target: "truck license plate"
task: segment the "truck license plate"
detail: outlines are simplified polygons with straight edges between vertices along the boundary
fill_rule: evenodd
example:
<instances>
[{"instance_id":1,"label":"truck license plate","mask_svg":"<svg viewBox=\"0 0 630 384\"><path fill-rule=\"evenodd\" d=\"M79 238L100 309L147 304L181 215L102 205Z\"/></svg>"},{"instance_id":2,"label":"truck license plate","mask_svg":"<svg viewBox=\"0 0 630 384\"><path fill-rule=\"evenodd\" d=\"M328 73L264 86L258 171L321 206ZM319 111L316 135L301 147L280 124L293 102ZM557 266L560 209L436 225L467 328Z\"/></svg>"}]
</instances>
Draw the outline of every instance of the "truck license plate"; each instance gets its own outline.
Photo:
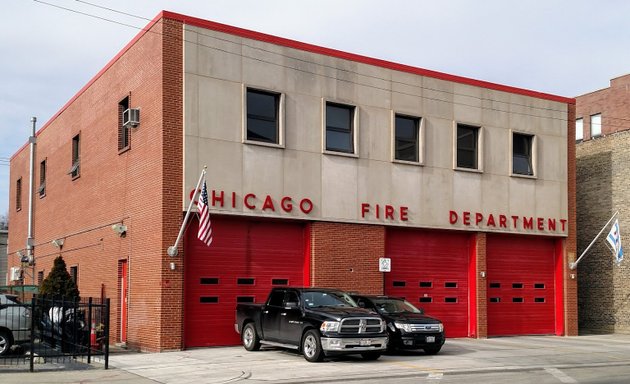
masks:
<instances>
[{"instance_id":1,"label":"truck license plate","mask_svg":"<svg viewBox=\"0 0 630 384\"><path fill-rule=\"evenodd\" d=\"M370 346L371 344L371 340L369 339L361 339L360 342L360 346Z\"/></svg>"},{"instance_id":2,"label":"truck license plate","mask_svg":"<svg viewBox=\"0 0 630 384\"><path fill-rule=\"evenodd\" d=\"M427 336L426 338L426 342L429 343L434 343L435 341L435 336Z\"/></svg>"}]
</instances>

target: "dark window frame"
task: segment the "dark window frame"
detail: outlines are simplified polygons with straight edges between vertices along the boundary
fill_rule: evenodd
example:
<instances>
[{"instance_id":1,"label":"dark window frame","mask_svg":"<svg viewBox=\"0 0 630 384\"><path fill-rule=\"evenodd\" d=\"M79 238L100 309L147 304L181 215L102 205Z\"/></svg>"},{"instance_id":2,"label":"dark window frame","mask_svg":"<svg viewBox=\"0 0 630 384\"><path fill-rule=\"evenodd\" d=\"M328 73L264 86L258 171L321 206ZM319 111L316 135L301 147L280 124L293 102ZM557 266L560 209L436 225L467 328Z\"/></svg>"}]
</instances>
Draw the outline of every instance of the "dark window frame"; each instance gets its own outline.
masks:
<instances>
[{"instance_id":1,"label":"dark window frame","mask_svg":"<svg viewBox=\"0 0 630 384\"><path fill-rule=\"evenodd\" d=\"M44 159L44 160L40 162L40 171L39 175L40 181L38 189L38 193L40 198L42 198L46 196L46 183L47 159Z\"/></svg>"},{"instance_id":2,"label":"dark window frame","mask_svg":"<svg viewBox=\"0 0 630 384\"><path fill-rule=\"evenodd\" d=\"M245 116L244 121L245 125L244 130L244 134L245 142L249 143L276 146L283 146L283 135L282 131L283 127L283 103L284 99L282 93L275 92L246 86L244 98L245 102L244 111ZM253 96L273 98L273 111L265 111L270 113L266 114L254 113L252 103L254 100ZM269 123L272 123L273 128L273 134L266 137L259 131L263 131ZM258 128L258 137L255 137L256 133L254 128ZM262 125L259 127L253 127L257 123Z\"/></svg>"},{"instance_id":3,"label":"dark window frame","mask_svg":"<svg viewBox=\"0 0 630 384\"><path fill-rule=\"evenodd\" d=\"M394 161L409 163L422 164L421 148L422 142L421 138L422 118L420 117L396 113L394 116ZM404 127L403 124L407 124L412 123L412 137L407 137L400 132L409 127ZM408 155L405 159L405 153L411 153L412 155L410 159Z\"/></svg>"},{"instance_id":4,"label":"dark window frame","mask_svg":"<svg viewBox=\"0 0 630 384\"><path fill-rule=\"evenodd\" d=\"M68 174L70 174L73 180L80 177L80 149L81 145L80 138L80 133L72 137L72 164Z\"/></svg>"},{"instance_id":5,"label":"dark window frame","mask_svg":"<svg viewBox=\"0 0 630 384\"><path fill-rule=\"evenodd\" d=\"M531 177L535 176L535 152L536 148L535 139L535 135L516 132L512 132L512 175L521 176L527 176Z\"/></svg>"},{"instance_id":6,"label":"dark window frame","mask_svg":"<svg viewBox=\"0 0 630 384\"><path fill-rule=\"evenodd\" d=\"M130 108L130 96L127 96L118 103L118 150L119 154L127 151L132 148L130 144L131 134L131 127L128 125L124 125L124 112Z\"/></svg>"},{"instance_id":7,"label":"dark window frame","mask_svg":"<svg viewBox=\"0 0 630 384\"><path fill-rule=\"evenodd\" d=\"M352 105L334 102L330 101L326 101L324 106L325 110L325 117L324 126L325 130L324 143L324 149L326 153L330 153L350 155L357 155L357 149L356 136L357 126L356 119L358 111L356 106ZM335 114L332 110L334 108L338 110L347 111L348 115L346 126L341 126L333 125L333 121L331 121L331 116ZM348 142L349 146L345 148L340 146L334 146L331 137L334 135L343 135L348 137Z\"/></svg>"},{"instance_id":8,"label":"dark window frame","mask_svg":"<svg viewBox=\"0 0 630 384\"><path fill-rule=\"evenodd\" d=\"M16 211L20 211L22 208L22 179L21 177L16 180Z\"/></svg>"},{"instance_id":9,"label":"dark window frame","mask_svg":"<svg viewBox=\"0 0 630 384\"><path fill-rule=\"evenodd\" d=\"M481 132L482 127L463 123L457 123L455 129L455 150L456 155L455 161L456 169L463 170L482 171L480 158L481 150ZM473 135L472 146L465 142L469 140L469 135ZM473 163L468 163L464 158L469 156Z\"/></svg>"},{"instance_id":10,"label":"dark window frame","mask_svg":"<svg viewBox=\"0 0 630 384\"><path fill-rule=\"evenodd\" d=\"M70 269L69 273L71 278L74 282L74 283L78 285L78 265L73 265L75 266L71 266Z\"/></svg>"}]
</instances>

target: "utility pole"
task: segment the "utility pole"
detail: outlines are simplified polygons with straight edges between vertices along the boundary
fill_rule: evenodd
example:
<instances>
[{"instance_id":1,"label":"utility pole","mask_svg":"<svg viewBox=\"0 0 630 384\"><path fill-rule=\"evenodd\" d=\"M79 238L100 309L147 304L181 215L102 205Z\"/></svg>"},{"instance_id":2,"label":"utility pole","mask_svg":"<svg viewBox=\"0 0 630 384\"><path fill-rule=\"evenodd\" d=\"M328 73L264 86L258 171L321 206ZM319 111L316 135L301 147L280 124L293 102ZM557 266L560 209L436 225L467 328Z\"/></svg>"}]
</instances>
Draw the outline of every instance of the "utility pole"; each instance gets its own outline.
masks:
<instances>
[{"instance_id":1,"label":"utility pole","mask_svg":"<svg viewBox=\"0 0 630 384\"><path fill-rule=\"evenodd\" d=\"M33 285L35 285L35 267L34 248L33 225L33 215L34 193L34 174L35 162L36 140L36 124L37 120L36 116L31 118L32 128L32 134L29 138L30 148L30 163L29 186L29 200L28 223L28 230L26 243L28 263L32 266L32 277Z\"/></svg>"}]
</instances>

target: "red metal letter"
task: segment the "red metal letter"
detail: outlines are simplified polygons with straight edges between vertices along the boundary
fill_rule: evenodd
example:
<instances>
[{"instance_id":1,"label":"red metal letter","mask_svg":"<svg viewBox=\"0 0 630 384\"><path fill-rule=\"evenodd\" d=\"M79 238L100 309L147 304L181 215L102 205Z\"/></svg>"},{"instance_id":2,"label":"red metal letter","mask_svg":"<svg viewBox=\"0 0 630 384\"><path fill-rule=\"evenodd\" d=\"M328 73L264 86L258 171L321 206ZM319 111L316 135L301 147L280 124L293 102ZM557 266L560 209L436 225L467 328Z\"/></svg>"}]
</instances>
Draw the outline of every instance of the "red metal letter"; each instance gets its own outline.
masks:
<instances>
[{"instance_id":1,"label":"red metal letter","mask_svg":"<svg viewBox=\"0 0 630 384\"><path fill-rule=\"evenodd\" d=\"M549 218L548 221L548 227L550 231L556 231L556 220L554 219Z\"/></svg>"},{"instance_id":2,"label":"red metal letter","mask_svg":"<svg viewBox=\"0 0 630 384\"><path fill-rule=\"evenodd\" d=\"M503 228L507 228L507 218L506 216L501 214L500 216L499 214L499 226Z\"/></svg>"},{"instance_id":3,"label":"red metal letter","mask_svg":"<svg viewBox=\"0 0 630 384\"><path fill-rule=\"evenodd\" d=\"M402 206L400 208L400 220L403 221L408 221L408 207Z\"/></svg>"},{"instance_id":4,"label":"red metal letter","mask_svg":"<svg viewBox=\"0 0 630 384\"><path fill-rule=\"evenodd\" d=\"M217 196L216 192L214 189L212 192L212 206L214 207L216 206L215 202L220 202L220 205L218 206L223 207L224 205L224 191L220 191L219 195Z\"/></svg>"},{"instance_id":5,"label":"red metal letter","mask_svg":"<svg viewBox=\"0 0 630 384\"><path fill-rule=\"evenodd\" d=\"M517 227L517 221L519 217L520 216L511 216L511 217L513 220L513 225L516 230Z\"/></svg>"},{"instance_id":6,"label":"red metal letter","mask_svg":"<svg viewBox=\"0 0 630 384\"><path fill-rule=\"evenodd\" d=\"M305 214L309 214L312 210L313 208L313 204L311 200L307 198L305 198L300 201L300 207L301 211Z\"/></svg>"},{"instance_id":7,"label":"red metal letter","mask_svg":"<svg viewBox=\"0 0 630 384\"><path fill-rule=\"evenodd\" d=\"M544 229L544 219L542 218L537 218L537 226L538 230L543 231Z\"/></svg>"},{"instance_id":8,"label":"red metal letter","mask_svg":"<svg viewBox=\"0 0 630 384\"><path fill-rule=\"evenodd\" d=\"M494 217L492 214L490 214L487 221L487 226L491 226L496 227L496 225Z\"/></svg>"},{"instance_id":9,"label":"red metal letter","mask_svg":"<svg viewBox=\"0 0 630 384\"><path fill-rule=\"evenodd\" d=\"M565 226L567 221L566 219L560 219L562 231L564 232L566 230Z\"/></svg>"},{"instance_id":10,"label":"red metal letter","mask_svg":"<svg viewBox=\"0 0 630 384\"><path fill-rule=\"evenodd\" d=\"M262 209L263 211L267 209L270 209L275 212L275 207L272 199L270 195L267 195L264 203Z\"/></svg>"},{"instance_id":11,"label":"red metal letter","mask_svg":"<svg viewBox=\"0 0 630 384\"><path fill-rule=\"evenodd\" d=\"M370 207L369 203L362 203L361 206L361 214L362 218L365 218L365 214L368 213L369 213L369 207Z\"/></svg>"},{"instance_id":12,"label":"red metal letter","mask_svg":"<svg viewBox=\"0 0 630 384\"><path fill-rule=\"evenodd\" d=\"M256 195L252 193L248 193L250 194L245 195L244 200L244 205L248 208L254 210L252 209L256 209L256 206L249 203L249 199L252 198L256 199Z\"/></svg>"},{"instance_id":13,"label":"red metal letter","mask_svg":"<svg viewBox=\"0 0 630 384\"><path fill-rule=\"evenodd\" d=\"M480 221L481 223L483 219L483 214L478 212L475 215L475 225L479 225Z\"/></svg>"},{"instance_id":14,"label":"red metal letter","mask_svg":"<svg viewBox=\"0 0 630 384\"><path fill-rule=\"evenodd\" d=\"M394 219L394 210L393 206L389 205L386 205L385 208L385 219L395 220Z\"/></svg>"},{"instance_id":15,"label":"red metal letter","mask_svg":"<svg viewBox=\"0 0 630 384\"><path fill-rule=\"evenodd\" d=\"M457 212L451 210L449 213L449 218L450 224L456 224L458 220L458 216Z\"/></svg>"},{"instance_id":16,"label":"red metal letter","mask_svg":"<svg viewBox=\"0 0 630 384\"><path fill-rule=\"evenodd\" d=\"M286 212L291 212L293 207L292 202L291 204L292 200L291 197L286 196L284 197L283 197L281 201L281 205L282 209Z\"/></svg>"},{"instance_id":17,"label":"red metal letter","mask_svg":"<svg viewBox=\"0 0 630 384\"><path fill-rule=\"evenodd\" d=\"M463 224L466 225L470 225L470 219L471 213L469 212L463 212Z\"/></svg>"},{"instance_id":18,"label":"red metal letter","mask_svg":"<svg viewBox=\"0 0 630 384\"><path fill-rule=\"evenodd\" d=\"M529 218L523 217L523 228L526 229L533 229L533 218L531 217Z\"/></svg>"}]
</instances>

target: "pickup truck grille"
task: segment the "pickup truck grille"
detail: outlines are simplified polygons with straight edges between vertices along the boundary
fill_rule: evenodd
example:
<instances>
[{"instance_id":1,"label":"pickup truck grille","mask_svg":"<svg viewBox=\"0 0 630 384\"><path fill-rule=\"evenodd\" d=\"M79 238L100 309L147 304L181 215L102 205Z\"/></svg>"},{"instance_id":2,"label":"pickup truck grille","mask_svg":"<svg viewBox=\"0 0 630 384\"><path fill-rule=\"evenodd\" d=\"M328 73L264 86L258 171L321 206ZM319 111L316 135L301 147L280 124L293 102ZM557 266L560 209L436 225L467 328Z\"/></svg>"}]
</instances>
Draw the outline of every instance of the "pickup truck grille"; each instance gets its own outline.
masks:
<instances>
[{"instance_id":1,"label":"pickup truck grille","mask_svg":"<svg viewBox=\"0 0 630 384\"><path fill-rule=\"evenodd\" d=\"M383 330L383 321L379 318L350 318L348 319L342 319L340 327L340 333L345 334L353 334L376 333L381 333Z\"/></svg>"},{"instance_id":2,"label":"pickup truck grille","mask_svg":"<svg viewBox=\"0 0 630 384\"><path fill-rule=\"evenodd\" d=\"M412 332L422 333L423 332L429 332L433 333L435 332L439 332L439 324L411 324L411 328Z\"/></svg>"}]
</instances>

